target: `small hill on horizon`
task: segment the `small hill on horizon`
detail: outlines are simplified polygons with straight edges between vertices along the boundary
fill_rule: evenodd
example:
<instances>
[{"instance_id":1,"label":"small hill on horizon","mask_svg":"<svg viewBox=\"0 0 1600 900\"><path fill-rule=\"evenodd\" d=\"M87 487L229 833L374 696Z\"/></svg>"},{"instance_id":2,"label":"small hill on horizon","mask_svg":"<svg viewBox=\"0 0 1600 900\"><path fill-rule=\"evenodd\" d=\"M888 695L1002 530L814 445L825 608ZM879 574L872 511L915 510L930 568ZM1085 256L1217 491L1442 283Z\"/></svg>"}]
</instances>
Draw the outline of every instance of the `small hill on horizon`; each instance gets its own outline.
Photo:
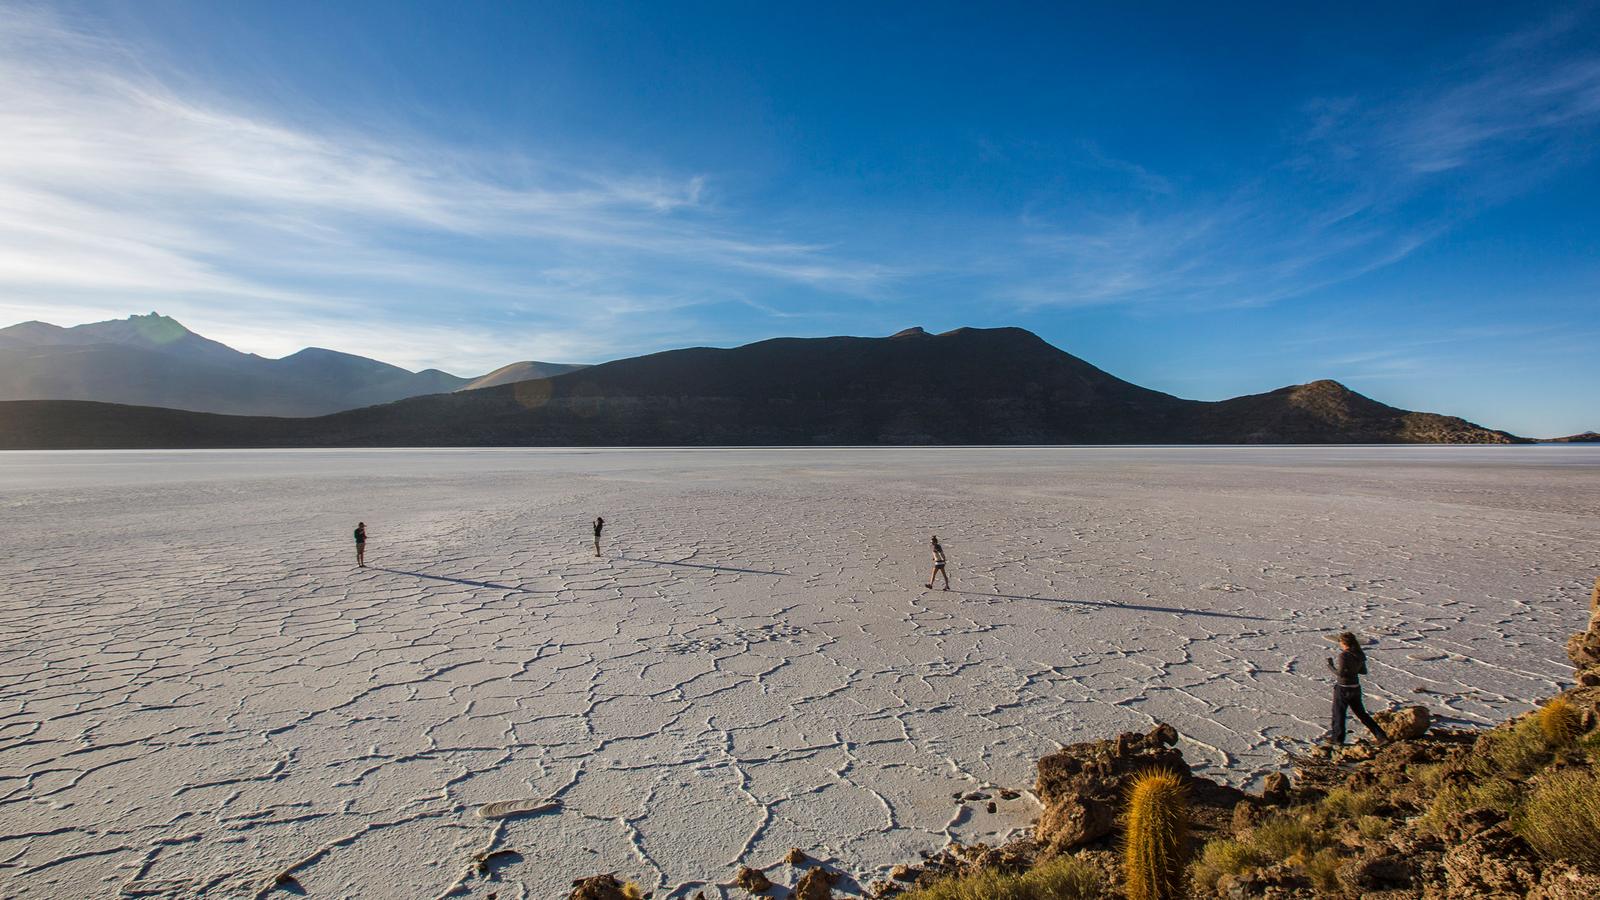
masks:
<instances>
[{"instance_id":1,"label":"small hill on horizon","mask_svg":"<svg viewBox=\"0 0 1600 900\"><path fill-rule=\"evenodd\" d=\"M1019 328L962 328L935 336L917 327L889 337L776 338L730 349L690 348L619 360L543 378L416 397L313 418L243 418L90 404L0 403L0 447L454 446L890 445L1181 443L1520 443L1526 440L1454 417L1390 407L1327 380L1216 402L1186 400L1123 381Z\"/></svg>"},{"instance_id":2,"label":"small hill on horizon","mask_svg":"<svg viewBox=\"0 0 1600 900\"><path fill-rule=\"evenodd\" d=\"M0 329L0 400L84 400L238 415L315 416L417 396L464 389L475 381L431 368L418 372L361 356L314 347L277 359L244 353L192 332L173 318L154 313L66 328L34 320ZM546 363L519 363L533 371Z\"/></svg>"},{"instance_id":3,"label":"small hill on horizon","mask_svg":"<svg viewBox=\"0 0 1600 900\"><path fill-rule=\"evenodd\" d=\"M586 368L584 364L563 364L532 361L524 361L509 364L478 378L456 390L474 390L506 384L551 377Z\"/></svg>"}]
</instances>

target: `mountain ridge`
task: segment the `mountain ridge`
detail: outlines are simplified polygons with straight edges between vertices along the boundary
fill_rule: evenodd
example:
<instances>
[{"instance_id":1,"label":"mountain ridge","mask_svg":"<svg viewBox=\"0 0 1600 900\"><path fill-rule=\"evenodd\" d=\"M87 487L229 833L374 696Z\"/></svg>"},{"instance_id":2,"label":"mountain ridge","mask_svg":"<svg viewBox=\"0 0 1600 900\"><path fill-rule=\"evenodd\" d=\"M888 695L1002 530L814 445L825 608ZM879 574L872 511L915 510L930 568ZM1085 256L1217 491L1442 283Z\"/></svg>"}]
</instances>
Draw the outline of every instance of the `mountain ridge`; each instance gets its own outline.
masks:
<instances>
[{"instance_id":1,"label":"mountain ridge","mask_svg":"<svg viewBox=\"0 0 1600 900\"><path fill-rule=\"evenodd\" d=\"M468 388L474 380L432 368L414 372L386 362L320 347L309 347L277 359L239 351L191 331L175 319L155 313L68 327L33 320L0 329L0 400L80 400L241 415L314 416L417 396Z\"/></svg>"},{"instance_id":2,"label":"mountain ridge","mask_svg":"<svg viewBox=\"0 0 1600 900\"><path fill-rule=\"evenodd\" d=\"M890 337L775 338L734 348L686 348L619 360L543 378L404 399L313 418L246 418L124 408L0 404L0 446L533 446L1222 443L1521 443L1524 439L1454 417L1393 408L1327 379L1216 402L1184 400L1118 378L1020 328L963 328L937 335L909 329Z\"/></svg>"}]
</instances>

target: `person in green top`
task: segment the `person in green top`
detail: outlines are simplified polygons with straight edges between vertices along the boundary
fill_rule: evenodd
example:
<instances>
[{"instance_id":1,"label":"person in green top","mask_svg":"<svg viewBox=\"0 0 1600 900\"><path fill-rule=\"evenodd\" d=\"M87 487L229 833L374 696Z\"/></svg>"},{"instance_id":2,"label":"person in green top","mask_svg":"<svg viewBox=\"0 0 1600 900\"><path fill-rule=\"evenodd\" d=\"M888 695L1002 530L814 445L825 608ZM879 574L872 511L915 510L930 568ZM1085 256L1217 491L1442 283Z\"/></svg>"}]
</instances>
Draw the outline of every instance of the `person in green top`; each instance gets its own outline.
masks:
<instances>
[{"instance_id":1,"label":"person in green top","mask_svg":"<svg viewBox=\"0 0 1600 900\"><path fill-rule=\"evenodd\" d=\"M365 546L367 537L365 523L360 521L354 531L354 536L356 556L358 567L366 567L364 559Z\"/></svg>"}]
</instances>

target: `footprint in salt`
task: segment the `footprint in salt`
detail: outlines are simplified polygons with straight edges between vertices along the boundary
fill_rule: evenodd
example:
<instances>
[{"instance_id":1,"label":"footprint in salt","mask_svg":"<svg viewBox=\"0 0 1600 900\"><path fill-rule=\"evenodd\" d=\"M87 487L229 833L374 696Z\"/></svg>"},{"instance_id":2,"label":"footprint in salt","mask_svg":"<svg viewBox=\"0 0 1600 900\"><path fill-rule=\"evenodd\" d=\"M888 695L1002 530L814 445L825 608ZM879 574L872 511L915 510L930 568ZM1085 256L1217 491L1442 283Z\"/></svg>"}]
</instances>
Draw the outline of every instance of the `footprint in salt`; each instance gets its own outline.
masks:
<instances>
[{"instance_id":1,"label":"footprint in salt","mask_svg":"<svg viewBox=\"0 0 1600 900\"><path fill-rule=\"evenodd\" d=\"M481 818L492 820L509 818L519 816L540 814L553 811L561 807L560 801L552 800L519 799L492 802L479 807L476 814Z\"/></svg>"}]
</instances>

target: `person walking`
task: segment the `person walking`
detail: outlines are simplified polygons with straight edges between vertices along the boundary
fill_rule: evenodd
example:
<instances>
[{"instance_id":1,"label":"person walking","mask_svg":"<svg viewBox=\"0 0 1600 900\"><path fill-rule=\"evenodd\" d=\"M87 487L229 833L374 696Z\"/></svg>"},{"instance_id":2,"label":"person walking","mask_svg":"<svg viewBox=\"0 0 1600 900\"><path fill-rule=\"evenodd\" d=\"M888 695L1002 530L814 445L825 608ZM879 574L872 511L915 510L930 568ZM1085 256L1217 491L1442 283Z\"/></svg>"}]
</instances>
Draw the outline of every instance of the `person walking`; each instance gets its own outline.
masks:
<instances>
[{"instance_id":1,"label":"person walking","mask_svg":"<svg viewBox=\"0 0 1600 900\"><path fill-rule=\"evenodd\" d=\"M946 568L947 562L945 553L936 534L930 538L933 566L929 581L925 586L929 589L933 588L935 579L943 578L943 590L950 591L950 584Z\"/></svg>"},{"instance_id":2,"label":"person walking","mask_svg":"<svg viewBox=\"0 0 1600 900\"><path fill-rule=\"evenodd\" d=\"M365 546L367 538L365 522L359 522L354 531L354 536L356 556L358 567L366 567L364 559Z\"/></svg>"},{"instance_id":3,"label":"person walking","mask_svg":"<svg viewBox=\"0 0 1600 900\"><path fill-rule=\"evenodd\" d=\"M1367 711L1363 703L1360 676L1367 673L1366 658L1357 638L1352 632L1341 632L1335 639L1341 647L1337 656L1326 661L1335 678L1331 725L1329 740L1335 746L1345 743L1347 711L1353 712L1372 734L1380 745L1390 743L1389 736Z\"/></svg>"},{"instance_id":4,"label":"person walking","mask_svg":"<svg viewBox=\"0 0 1600 900\"><path fill-rule=\"evenodd\" d=\"M597 516L593 524L594 548L596 558L601 556L600 543L602 533L605 523L604 518Z\"/></svg>"}]
</instances>

